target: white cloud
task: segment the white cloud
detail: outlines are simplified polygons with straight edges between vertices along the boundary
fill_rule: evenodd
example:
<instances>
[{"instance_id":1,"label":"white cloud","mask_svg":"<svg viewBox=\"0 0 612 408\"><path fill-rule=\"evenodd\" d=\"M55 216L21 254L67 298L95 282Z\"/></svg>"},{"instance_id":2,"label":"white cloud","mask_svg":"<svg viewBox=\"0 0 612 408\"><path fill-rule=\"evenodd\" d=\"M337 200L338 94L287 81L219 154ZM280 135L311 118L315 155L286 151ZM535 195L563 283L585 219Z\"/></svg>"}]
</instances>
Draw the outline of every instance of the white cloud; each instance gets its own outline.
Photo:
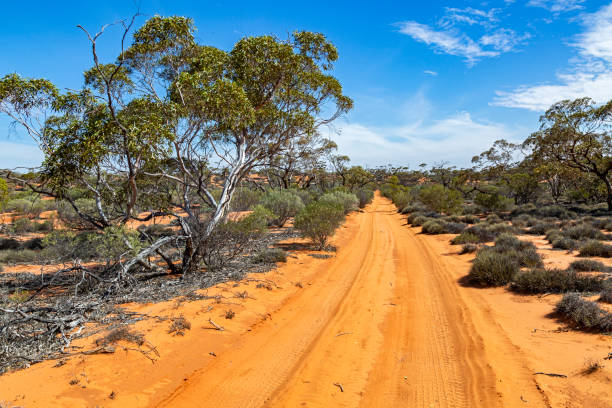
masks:
<instances>
[{"instance_id":1,"label":"white cloud","mask_svg":"<svg viewBox=\"0 0 612 408\"><path fill-rule=\"evenodd\" d=\"M482 58L489 57L496 57L503 53L512 51L530 37L528 34L520 35L511 29L495 27L499 20L497 16L499 9L480 10L469 7L464 9L450 8L445 8L445 14L438 22L436 27L412 21L399 23L399 32L410 36L415 40L429 45L437 52L464 57L468 65L472 65ZM467 26L476 26L470 30L480 30L479 36L473 33L469 35L459 29L460 25Z\"/></svg>"},{"instance_id":2,"label":"white cloud","mask_svg":"<svg viewBox=\"0 0 612 408\"><path fill-rule=\"evenodd\" d=\"M43 159L43 154L37 146L33 144L18 143L14 142L0 140L0 169L12 169L18 167L35 167L40 165Z\"/></svg>"},{"instance_id":3,"label":"white cloud","mask_svg":"<svg viewBox=\"0 0 612 408\"><path fill-rule=\"evenodd\" d=\"M466 35L461 33L450 31L437 31L426 25L411 21L401 23L400 32L409 36L416 40L424 43L433 46L436 51L452 55L465 57L468 63L473 63L482 57L493 57L499 55L499 52L495 50L484 50L481 46Z\"/></svg>"},{"instance_id":4,"label":"white cloud","mask_svg":"<svg viewBox=\"0 0 612 408\"><path fill-rule=\"evenodd\" d=\"M524 85L510 92L497 91L493 104L499 106L528 109L535 111L543 111L556 102L565 99L573 99L588 96L599 102L604 102L612 98L611 90L612 86L612 4L602 7L598 12L586 15L581 20L585 28L584 32L577 36L572 46L578 50L579 58L570 59L571 68L567 71L557 74L557 83L550 84Z\"/></svg>"},{"instance_id":5,"label":"white cloud","mask_svg":"<svg viewBox=\"0 0 612 408\"><path fill-rule=\"evenodd\" d=\"M586 0L530 0L527 4L528 6L544 8L554 13L558 13L571 11L581 9L583 8L582 4Z\"/></svg>"},{"instance_id":6,"label":"white cloud","mask_svg":"<svg viewBox=\"0 0 612 408\"><path fill-rule=\"evenodd\" d=\"M489 148L494 141L501 138L514 140L523 135L523 129L511 129L501 124L474 120L468 112L462 112L441 120L430 123L417 122L395 127L370 127L359 124L346 123L338 126L340 134L332 137L339 146L339 150L348 155L354 164L373 166L389 164L402 165L410 165L413 169L419 164L425 162L429 164L444 161L460 166L469 166L472 157Z\"/></svg>"},{"instance_id":7,"label":"white cloud","mask_svg":"<svg viewBox=\"0 0 612 408\"><path fill-rule=\"evenodd\" d=\"M438 74L438 72L430 70L424 70L426 71L422 71L426 74L433 76L437 76Z\"/></svg>"}]
</instances>

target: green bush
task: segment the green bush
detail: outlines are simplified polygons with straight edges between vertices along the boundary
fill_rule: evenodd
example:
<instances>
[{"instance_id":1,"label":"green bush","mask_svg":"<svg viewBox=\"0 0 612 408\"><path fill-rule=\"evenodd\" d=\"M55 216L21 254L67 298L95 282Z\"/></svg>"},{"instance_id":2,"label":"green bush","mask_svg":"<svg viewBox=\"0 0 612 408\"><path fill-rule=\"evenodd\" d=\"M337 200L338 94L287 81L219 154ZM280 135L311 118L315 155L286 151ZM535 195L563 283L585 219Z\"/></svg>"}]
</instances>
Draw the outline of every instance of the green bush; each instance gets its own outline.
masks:
<instances>
[{"instance_id":1,"label":"green bush","mask_svg":"<svg viewBox=\"0 0 612 408\"><path fill-rule=\"evenodd\" d=\"M478 236L470 232L464 231L459 235L455 237L451 240L451 244L453 245L468 244L474 244L482 242Z\"/></svg>"},{"instance_id":2,"label":"green bush","mask_svg":"<svg viewBox=\"0 0 612 408\"><path fill-rule=\"evenodd\" d=\"M569 269L576 271L595 271L604 272L609 269L601 262L593 260L584 259L582 260L578 260L574 261L569 265Z\"/></svg>"},{"instance_id":3,"label":"green bush","mask_svg":"<svg viewBox=\"0 0 612 408\"><path fill-rule=\"evenodd\" d=\"M233 194L230 206L231 211L246 211L251 210L254 206L258 204L264 194L261 191L244 187L242 187L235 190Z\"/></svg>"},{"instance_id":4,"label":"green bush","mask_svg":"<svg viewBox=\"0 0 612 408\"><path fill-rule=\"evenodd\" d=\"M351 193L347 193L340 191L336 191L331 193L327 193L321 196L318 200L319 202L336 203L341 204L346 214L350 212L358 209L359 200L355 195Z\"/></svg>"},{"instance_id":5,"label":"green bush","mask_svg":"<svg viewBox=\"0 0 612 408\"><path fill-rule=\"evenodd\" d=\"M6 250L0 251L0 263L8 264L23 263L38 263L41 259L41 252L27 249L19 249L15 250Z\"/></svg>"},{"instance_id":6,"label":"green bush","mask_svg":"<svg viewBox=\"0 0 612 408\"><path fill-rule=\"evenodd\" d=\"M342 205L338 203L322 201L314 201L302 209L295 219L295 228L299 230L302 236L309 238L317 245L319 249L323 249L327 243L329 238L341 224L344 219L344 209Z\"/></svg>"},{"instance_id":7,"label":"green bush","mask_svg":"<svg viewBox=\"0 0 612 408\"><path fill-rule=\"evenodd\" d=\"M354 191L354 193L358 199L359 203L358 204L359 208L364 208L364 207L372 202L374 196L374 192L373 191L369 189L362 188Z\"/></svg>"},{"instance_id":8,"label":"green bush","mask_svg":"<svg viewBox=\"0 0 612 408\"><path fill-rule=\"evenodd\" d=\"M569 293L564 295L562 299L556 305L555 310L558 314L562 315L576 327L580 329L593 330L607 332L612 331L612 315L601 309L596 303L584 299L577 293Z\"/></svg>"},{"instance_id":9,"label":"green bush","mask_svg":"<svg viewBox=\"0 0 612 408\"><path fill-rule=\"evenodd\" d=\"M271 221L272 225L282 227L290 218L295 216L304 206L304 205L300 197L291 191L283 190L278 191L276 190L272 190L267 192L261 201L261 205L273 213L276 217Z\"/></svg>"},{"instance_id":10,"label":"green bush","mask_svg":"<svg viewBox=\"0 0 612 408\"><path fill-rule=\"evenodd\" d=\"M430 220L426 222L425 222L422 227L422 232L426 234L442 234L447 232L443 225L434 220Z\"/></svg>"},{"instance_id":11,"label":"green bush","mask_svg":"<svg viewBox=\"0 0 612 408\"><path fill-rule=\"evenodd\" d=\"M605 257L607 258L612 257L612 245L609 245L597 240L588 240L584 245L580 247L579 251L579 255L585 257L592 257L590 256L599 257Z\"/></svg>"},{"instance_id":12,"label":"green bush","mask_svg":"<svg viewBox=\"0 0 612 408\"><path fill-rule=\"evenodd\" d=\"M511 233L515 232L515 228L510 225L504 223L492 224L484 223L480 223L469 227L464 230L464 234L468 233L478 237L478 242L488 242L493 240L499 235L505 233ZM466 243L464 242L457 242L460 243Z\"/></svg>"},{"instance_id":13,"label":"green bush","mask_svg":"<svg viewBox=\"0 0 612 408\"><path fill-rule=\"evenodd\" d=\"M512 205L512 201L506 197L499 193L499 189L495 188L490 188L490 191L477 193L474 198L474 202L481 207L487 211L505 211Z\"/></svg>"},{"instance_id":14,"label":"green bush","mask_svg":"<svg viewBox=\"0 0 612 408\"><path fill-rule=\"evenodd\" d=\"M516 292L528 294L549 293L584 292L596 292L601 290L603 286L603 281L601 277L579 275L575 271L571 270L566 271L557 269L534 269L529 271L519 273L514 279L511 285L511 289Z\"/></svg>"},{"instance_id":15,"label":"green bush","mask_svg":"<svg viewBox=\"0 0 612 408\"><path fill-rule=\"evenodd\" d=\"M479 246L475 244L469 243L463 245L461 250L459 253L459 254L463 254L476 252L479 248Z\"/></svg>"},{"instance_id":16,"label":"green bush","mask_svg":"<svg viewBox=\"0 0 612 408\"><path fill-rule=\"evenodd\" d=\"M575 240L579 240L594 239L601 240L605 239L605 235L599 230L588 224L579 224L563 229L561 233L565 236Z\"/></svg>"},{"instance_id":17,"label":"green bush","mask_svg":"<svg viewBox=\"0 0 612 408\"><path fill-rule=\"evenodd\" d=\"M557 228L557 224L556 223L548 222L538 222L530 228L527 232L528 234L537 235L542 235L546 234L546 232L552 229L556 229Z\"/></svg>"},{"instance_id":18,"label":"green bush","mask_svg":"<svg viewBox=\"0 0 612 408\"><path fill-rule=\"evenodd\" d=\"M463 199L458 191L445 188L439 184L433 184L431 185L425 186L420 189L418 197L423 204L431 210L440 213L444 213L449 214L458 213L462 210Z\"/></svg>"},{"instance_id":19,"label":"green bush","mask_svg":"<svg viewBox=\"0 0 612 408\"><path fill-rule=\"evenodd\" d=\"M252 261L255 263L268 263L268 264L280 262L287 262L287 254L284 250L277 248L268 248L256 254Z\"/></svg>"},{"instance_id":20,"label":"green bush","mask_svg":"<svg viewBox=\"0 0 612 408\"><path fill-rule=\"evenodd\" d=\"M32 202L26 199L22 198L18 198L16 199L12 199L8 201L4 207L4 211L9 212L15 212L18 214L26 214L31 207L32 206Z\"/></svg>"},{"instance_id":21,"label":"green bush","mask_svg":"<svg viewBox=\"0 0 612 408\"><path fill-rule=\"evenodd\" d=\"M42 232L51 231L53 228L53 221L49 220L39 223L31 220L27 218L19 218L13 222L12 226L12 230L16 233L38 232Z\"/></svg>"},{"instance_id":22,"label":"green bush","mask_svg":"<svg viewBox=\"0 0 612 408\"><path fill-rule=\"evenodd\" d=\"M481 221L480 218L475 215L466 215L461 217L460 221L467 224L476 224L480 222Z\"/></svg>"},{"instance_id":23,"label":"green bush","mask_svg":"<svg viewBox=\"0 0 612 408\"><path fill-rule=\"evenodd\" d=\"M483 248L478 252L468 275L469 282L485 286L502 286L508 284L513 278L519 270L520 266L516 256L512 254L498 252L489 248Z\"/></svg>"},{"instance_id":24,"label":"green bush","mask_svg":"<svg viewBox=\"0 0 612 408\"><path fill-rule=\"evenodd\" d=\"M612 279L608 279L608 280L604 282L601 293L600 294L599 301L607 303L612 303Z\"/></svg>"}]
</instances>

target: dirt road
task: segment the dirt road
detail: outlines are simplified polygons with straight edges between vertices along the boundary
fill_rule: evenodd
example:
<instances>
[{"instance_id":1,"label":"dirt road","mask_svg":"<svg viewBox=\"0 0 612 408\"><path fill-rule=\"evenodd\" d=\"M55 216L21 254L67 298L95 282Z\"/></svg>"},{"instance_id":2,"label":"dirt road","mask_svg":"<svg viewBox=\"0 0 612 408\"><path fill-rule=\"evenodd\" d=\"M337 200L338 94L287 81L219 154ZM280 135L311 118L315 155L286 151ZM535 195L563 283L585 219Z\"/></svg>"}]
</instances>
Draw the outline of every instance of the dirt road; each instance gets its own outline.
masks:
<instances>
[{"instance_id":1,"label":"dirt road","mask_svg":"<svg viewBox=\"0 0 612 408\"><path fill-rule=\"evenodd\" d=\"M339 251L328 260L311 257L308 250L294 250L295 259L264 275L254 274L239 282L229 282L207 289L207 299L128 306L157 319L142 320L132 326L157 348L154 364L131 346L112 354L76 356L58 364L52 360L0 377L0 401L24 407L239 407L576 407L608 407L610 402L608 368L588 378L580 373L585 355L600 358L611 349L608 337L556 330L559 325L546 315L552 310L552 296L541 299L518 298L499 288L485 290L461 286L459 280L469 269L471 255L457 255L457 248L448 244L449 236L426 236L405 225L405 219L388 200L376 195L373 203L360 213L351 214L333 239ZM168 334L168 319L182 314L193 327L179 338ZM540 370L570 374L567 379L533 375ZM83 350L92 349L92 337L77 343ZM210 318L225 327L223 331L211 330ZM229 309L237 314L230 320L223 317Z\"/></svg>"},{"instance_id":2,"label":"dirt road","mask_svg":"<svg viewBox=\"0 0 612 408\"><path fill-rule=\"evenodd\" d=\"M158 406L255 407L343 406L388 407L477 407L510 406L523 404L515 394L515 401L504 400L495 383L500 380L483 349L483 341L476 331L468 309L458 292L458 284L439 257L409 229L402 225L402 218L389 201L377 196L364 213L357 216L346 242L342 242L336 258L326 263L309 287L290 298L269 320L245 337L232 352L192 375ZM512 372L513 380L537 407L539 395L528 373ZM510 353L515 351L508 342L507 349L498 351Z\"/></svg>"}]
</instances>

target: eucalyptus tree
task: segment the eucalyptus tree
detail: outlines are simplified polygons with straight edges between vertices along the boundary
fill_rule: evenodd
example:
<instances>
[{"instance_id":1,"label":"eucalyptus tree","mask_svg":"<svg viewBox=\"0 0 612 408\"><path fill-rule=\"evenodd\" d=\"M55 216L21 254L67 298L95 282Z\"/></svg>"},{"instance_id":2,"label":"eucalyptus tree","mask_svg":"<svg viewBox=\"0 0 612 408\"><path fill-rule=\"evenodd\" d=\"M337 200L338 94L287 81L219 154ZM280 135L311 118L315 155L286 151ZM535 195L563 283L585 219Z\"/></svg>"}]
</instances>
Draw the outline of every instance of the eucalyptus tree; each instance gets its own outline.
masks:
<instances>
[{"instance_id":1,"label":"eucalyptus tree","mask_svg":"<svg viewBox=\"0 0 612 408\"><path fill-rule=\"evenodd\" d=\"M605 186L608 209L612 211L612 135L610 131L612 124L612 100L606 104L599 106L590 98L580 98L572 101L565 100L555 104L540 117L540 130L530 135L524 143L525 147L532 149L532 156L541 161L551 161L575 170L586 175L592 175L598 178Z\"/></svg>"},{"instance_id":2,"label":"eucalyptus tree","mask_svg":"<svg viewBox=\"0 0 612 408\"><path fill-rule=\"evenodd\" d=\"M137 220L148 220L163 216L173 217L181 229L173 235L160 238L121 265L124 273L156 252L164 259L172 272L185 273L196 270L215 230L224 223L232 196L239 184L253 169L289 152L301 140L317 139L320 127L328 124L352 108L352 100L343 94L341 83L330 74L338 57L337 48L320 33L296 32L282 40L272 36L244 37L228 51L197 43L193 21L187 17L155 17L133 32L134 20L121 22L122 33L120 49L115 60L108 63L100 61L97 43L107 27L94 34L81 28L90 41L93 66L84 73L84 86L78 90L61 91L49 81L10 74L0 80L0 110L22 125L40 146L45 156L39 182L29 184L32 189L70 202L76 212L94 228L103 229ZM85 189L96 202L96 213L82 211L70 193L73 188ZM175 246L179 255L173 257L163 252Z\"/></svg>"}]
</instances>

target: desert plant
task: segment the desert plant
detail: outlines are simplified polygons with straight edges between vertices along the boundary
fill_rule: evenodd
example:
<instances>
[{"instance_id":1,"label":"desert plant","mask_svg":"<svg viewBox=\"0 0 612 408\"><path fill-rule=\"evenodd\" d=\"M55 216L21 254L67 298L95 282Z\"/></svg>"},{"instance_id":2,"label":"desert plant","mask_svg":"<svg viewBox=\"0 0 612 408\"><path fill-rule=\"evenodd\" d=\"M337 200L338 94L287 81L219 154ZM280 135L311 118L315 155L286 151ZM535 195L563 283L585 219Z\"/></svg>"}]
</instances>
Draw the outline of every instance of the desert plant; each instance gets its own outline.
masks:
<instances>
[{"instance_id":1,"label":"desert plant","mask_svg":"<svg viewBox=\"0 0 612 408\"><path fill-rule=\"evenodd\" d=\"M605 280L602 286L602 290L600 294L599 301L607 303L612 303L612 279Z\"/></svg>"},{"instance_id":2,"label":"desert plant","mask_svg":"<svg viewBox=\"0 0 612 408\"><path fill-rule=\"evenodd\" d=\"M516 256L511 254L503 253L487 248L483 248L478 252L468 275L468 279L473 283L479 284L485 286L503 286L510 282L519 270L520 266Z\"/></svg>"},{"instance_id":3,"label":"desert plant","mask_svg":"<svg viewBox=\"0 0 612 408\"><path fill-rule=\"evenodd\" d=\"M572 239L577 240L595 239L600 240L605 239L605 235L598 229L595 228L591 225L582 223L577 225L571 226L562 230L563 235Z\"/></svg>"},{"instance_id":4,"label":"desert plant","mask_svg":"<svg viewBox=\"0 0 612 408\"><path fill-rule=\"evenodd\" d=\"M442 234L447 232L447 231L442 224L441 225L438 221L432 220L428 220L430 221L425 222L422 227L422 232L426 234Z\"/></svg>"},{"instance_id":5,"label":"desert plant","mask_svg":"<svg viewBox=\"0 0 612 408\"><path fill-rule=\"evenodd\" d=\"M572 270L567 271L556 269L533 269L516 275L511 285L511 289L516 292L529 294L546 293L586 292L596 292L602 290L603 280L601 277L593 276L585 276L578 274Z\"/></svg>"},{"instance_id":6,"label":"desert plant","mask_svg":"<svg viewBox=\"0 0 612 408\"><path fill-rule=\"evenodd\" d=\"M475 244L469 243L465 244L463 244L461 251L460 250L459 254L464 254L476 252L478 250L479 246Z\"/></svg>"},{"instance_id":7,"label":"desert plant","mask_svg":"<svg viewBox=\"0 0 612 408\"><path fill-rule=\"evenodd\" d=\"M322 202L335 203L342 205L345 213L356 210L358 207L359 200L355 195L351 193L347 193L340 191L335 191L331 193L327 193L321 196L318 201Z\"/></svg>"},{"instance_id":8,"label":"desert plant","mask_svg":"<svg viewBox=\"0 0 612 408\"><path fill-rule=\"evenodd\" d=\"M363 208L367 205L372 202L374 196L374 192L372 190L364 188L362 188L354 191L354 193L358 199L359 201L359 205L358 203L359 208Z\"/></svg>"},{"instance_id":9,"label":"desert plant","mask_svg":"<svg viewBox=\"0 0 612 408\"><path fill-rule=\"evenodd\" d=\"M171 318L171 322L172 322L169 328L168 333L172 334L175 336L184 336L186 330L191 330L191 324L184 316L180 315L180 316Z\"/></svg>"},{"instance_id":10,"label":"desert plant","mask_svg":"<svg viewBox=\"0 0 612 408\"><path fill-rule=\"evenodd\" d=\"M431 185L425 186L420 189L418 197L423 204L431 210L441 213L451 214L460 212L463 202L461 195L458 191L454 190L448 189L439 184L433 184Z\"/></svg>"},{"instance_id":11,"label":"desert plant","mask_svg":"<svg viewBox=\"0 0 612 408\"><path fill-rule=\"evenodd\" d=\"M290 191L284 190L272 190L267 192L261 201L261 205L273 213L277 217L270 221L274 226L282 227L290 218L295 216L304 206L303 202L299 196Z\"/></svg>"},{"instance_id":12,"label":"desert plant","mask_svg":"<svg viewBox=\"0 0 612 408\"><path fill-rule=\"evenodd\" d=\"M584 257L588 257L592 256L597 257L605 257L607 258L612 257L612 245L606 244L600 241L596 240L590 240L580 247L579 251L579 255Z\"/></svg>"},{"instance_id":13,"label":"desert plant","mask_svg":"<svg viewBox=\"0 0 612 408\"><path fill-rule=\"evenodd\" d=\"M299 230L302 235L312 240L317 245L318 249L323 249L329 238L341 224L344 219L344 209L341 204L329 202L314 201L305 207L295 218L295 228Z\"/></svg>"},{"instance_id":14,"label":"desert plant","mask_svg":"<svg viewBox=\"0 0 612 408\"><path fill-rule=\"evenodd\" d=\"M269 248L260 252L254 256L253 261L255 263L268 263L287 262L287 253L283 250L279 248Z\"/></svg>"},{"instance_id":15,"label":"desert plant","mask_svg":"<svg viewBox=\"0 0 612 408\"><path fill-rule=\"evenodd\" d=\"M455 237L451 240L451 244L453 245L468 244L474 244L482 242L480 238L476 235L470 232L464 231L459 235Z\"/></svg>"},{"instance_id":16,"label":"desert plant","mask_svg":"<svg viewBox=\"0 0 612 408\"><path fill-rule=\"evenodd\" d=\"M231 200L230 207L232 211L244 211L251 210L254 206L258 204L262 197L262 192L258 190L252 189L246 187L242 187L235 190L234 194Z\"/></svg>"},{"instance_id":17,"label":"desert plant","mask_svg":"<svg viewBox=\"0 0 612 408\"><path fill-rule=\"evenodd\" d=\"M612 319L611 314L603 310L594 302L583 299L580 294L576 292L565 294L555 307L555 312L563 316L576 327L580 329L593 330L600 330L606 332L612 330Z\"/></svg>"},{"instance_id":18,"label":"desert plant","mask_svg":"<svg viewBox=\"0 0 612 408\"><path fill-rule=\"evenodd\" d=\"M527 231L528 234L537 235L542 235L546 234L546 232L552 229L556 229L557 228L557 224L556 223L548 222L539 222L534 225L528 230Z\"/></svg>"},{"instance_id":19,"label":"desert plant","mask_svg":"<svg viewBox=\"0 0 612 408\"><path fill-rule=\"evenodd\" d=\"M604 272L608 270L608 269L602 262L593 260L585 259L581 259L583 260L578 260L574 261L569 265L569 269L576 271L593 271Z\"/></svg>"}]
</instances>

